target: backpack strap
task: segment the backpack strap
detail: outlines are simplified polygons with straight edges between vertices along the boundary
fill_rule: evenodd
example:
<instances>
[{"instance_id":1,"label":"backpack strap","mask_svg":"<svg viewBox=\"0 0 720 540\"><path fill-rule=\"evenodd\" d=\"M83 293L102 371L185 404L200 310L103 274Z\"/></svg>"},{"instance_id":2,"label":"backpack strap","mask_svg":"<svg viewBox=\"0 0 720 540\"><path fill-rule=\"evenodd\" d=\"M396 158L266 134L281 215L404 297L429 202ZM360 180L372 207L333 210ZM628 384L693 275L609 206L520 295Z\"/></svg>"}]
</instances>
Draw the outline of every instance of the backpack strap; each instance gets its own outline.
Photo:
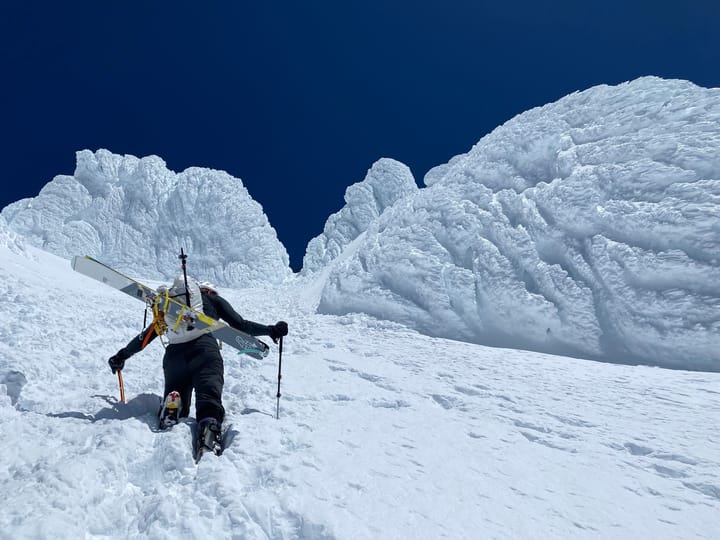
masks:
<instances>
[{"instance_id":1,"label":"backpack strap","mask_svg":"<svg viewBox=\"0 0 720 540\"><path fill-rule=\"evenodd\" d=\"M168 328L165 318L165 314L170 301L168 289L165 289L155 297L153 304L153 325L158 336L161 336L167 332Z\"/></svg>"}]
</instances>

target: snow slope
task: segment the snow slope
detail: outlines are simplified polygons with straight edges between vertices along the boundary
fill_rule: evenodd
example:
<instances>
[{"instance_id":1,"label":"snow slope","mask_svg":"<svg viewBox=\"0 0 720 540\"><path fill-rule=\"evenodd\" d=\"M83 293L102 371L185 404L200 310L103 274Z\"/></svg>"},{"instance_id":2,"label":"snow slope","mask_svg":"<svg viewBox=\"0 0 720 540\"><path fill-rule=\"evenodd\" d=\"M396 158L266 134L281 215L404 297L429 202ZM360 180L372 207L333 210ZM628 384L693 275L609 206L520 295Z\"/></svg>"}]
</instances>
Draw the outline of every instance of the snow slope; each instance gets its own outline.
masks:
<instances>
[{"instance_id":1,"label":"snow slope","mask_svg":"<svg viewBox=\"0 0 720 540\"><path fill-rule=\"evenodd\" d=\"M291 275L288 255L259 204L251 198L241 180L221 171L195 167L178 174L168 170L164 161L155 155L142 158L116 155L104 150L93 151L77 151L77 166L73 176L60 175L47 184L35 198L21 200L4 208L2 212L11 229L25 238L28 243L67 258L79 254L90 255L127 272L139 273L159 279L169 278L168 269L175 268L180 247L192 255L193 268L206 279L219 284L246 286L261 283L279 283Z\"/></svg>"},{"instance_id":2,"label":"snow slope","mask_svg":"<svg viewBox=\"0 0 720 540\"><path fill-rule=\"evenodd\" d=\"M687 82L646 77L614 87L598 86L519 115L479 141L470 151L430 171L425 178L426 187L396 202L367 227L362 242L342 264L333 264L319 304L320 312L330 314L361 312L408 325L426 334L487 344L620 362L720 371L720 153L720 89L704 89Z\"/></svg>"},{"instance_id":3,"label":"snow slope","mask_svg":"<svg viewBox=\"0 0 720 540\"><path fill-rule=\"evenodd\" d=\"M225 350L226 372L225 403L235 439L222 457L207 456L196 466L191 458L189 422L166 433L152 432L162 385L160 344L128 360L124 373L128 403L118 403L117 381L105 361L142 327L142 304L70 270L69 262L31 247L12 250L0 244L0 451L3 455L0 480L5 497L0 512L0 538L219 538L268 539L607 538L717 538L720 503L720 445L716 420L720 411L720 374L608 364L477 345L424 336L402 326L363 315L321 315L301 299L316 283L301 277L280 287L222 291L245 317L264 323L288 319L291 331L285 343L280 420L276 420L277 349L262 363Z\"/></svg>"}]
</instances>

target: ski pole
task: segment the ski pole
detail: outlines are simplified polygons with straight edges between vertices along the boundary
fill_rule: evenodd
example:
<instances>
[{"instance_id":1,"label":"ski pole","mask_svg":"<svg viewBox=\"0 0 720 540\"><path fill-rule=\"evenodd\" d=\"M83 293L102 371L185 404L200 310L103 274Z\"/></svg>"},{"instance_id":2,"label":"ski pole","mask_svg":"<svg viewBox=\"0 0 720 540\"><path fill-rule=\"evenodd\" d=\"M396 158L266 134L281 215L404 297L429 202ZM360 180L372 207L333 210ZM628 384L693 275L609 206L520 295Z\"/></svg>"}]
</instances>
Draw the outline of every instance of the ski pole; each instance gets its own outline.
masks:
<instances>
[{"instance_id":1,"label":"ski pole","mask_svg":"<svg viewBox=\"0 0 720 540\"><path fill-rule=\"evenodd\" d=\"M119 369L117 372L119 382L120 394L120 401L125 404L125 398L124 385L121 371Z\"/></svg>"},{"instance_id":2,"label":"ski pole","mask_svg":"<svg viewBox=\"0 0 720 540\"><path fill-rule=\"evenodd\" d=\"M181 252L179 257L182 261L181 265L183 272L185 287L186 305L190 307L190 295L188 287L186 268L186 262L187 256L184 252L181 246Z\"/></svg>"},{"instance_id":3,"label":"ski pole","mask_svg":"<svg viewBox=\"0 0 720 540\"><path fill-rule=\"evenodd\" d=\"M282 375L281 374L282 357L283 341L282 335L279 340L279 356L278 375L278 379L277 400L277 404L276 419L279 419L279 405L281 394L280 388Z\"/></svg>"}]
</instances>

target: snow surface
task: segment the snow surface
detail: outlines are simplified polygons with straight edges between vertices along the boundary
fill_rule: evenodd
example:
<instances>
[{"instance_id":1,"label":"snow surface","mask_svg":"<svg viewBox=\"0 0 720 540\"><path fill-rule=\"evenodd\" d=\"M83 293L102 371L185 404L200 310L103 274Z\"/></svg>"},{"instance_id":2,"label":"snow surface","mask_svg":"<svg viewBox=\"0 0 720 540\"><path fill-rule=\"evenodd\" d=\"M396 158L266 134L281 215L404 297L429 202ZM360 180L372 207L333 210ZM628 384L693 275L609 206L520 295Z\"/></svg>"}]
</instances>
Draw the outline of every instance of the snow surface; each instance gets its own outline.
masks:
<instances>
[{"instance_id":1,"label":"snow surface","mask_svg":"<svg viewBox=\"0 0 720 540\"><path fill-rule=\"evenodd\" d=\"M142 303L71 270L69 262L30 246L10 248L0 243L0 448L0 484L5 495L0 512L0 538L129 538L356 539L519 538L628 539L717 538L720 510L720 440L717 429L720 406L720 374L609 364L426 337L406 327L360 314L340 316L317 314L307 292L322 286L309 277L297 277L278 287L221 290L246 318L268 323L284 318L291 325L284 349L280 419L276 421L277 346L267 360L257 362L225 348L226 378L224 400L234 437L223 457L207 456L196 466L191 458L190 421L161 434L153 431L162 386L161 347L157 342L128 361L124 370L127 404L118 403L117 381L105 361L142 327Z\"/></svg>"},{"instance_id":2,"label":"snow surface","mask_svg":"<svg viewBox=\"0 0 720 540\"><path fill-rule=\"evenodd\" d=\"M79 254L90 255L125 272L138 273L160 279L172 277L167 269L176 269L180 247L192 254L192 268L205 279L221 285L231 283L239 287L263 283L279 283L291 275L288 255L259 204L252 199L240 180L222 171L194 167L177 174L167 169L165 162L155 155L143 158L115 155L106 150L77 152L77 164L74 176L58 175L43 188L38 196L8 205L2 212L11 229L24 237L31 244L66 258Z\"/></svg>"},{"instance_id":3,"label":"snow surface","mask_svg":"<svg viewBox=\"0 0 720 540\"><path fill-rule=\"evenodd\" d=\"M430 171L424 179L427 187L399 200L368 226L345 258L326 269L327 283L321 294L318 311L329 314L365 313L411 326L422 333L485 344L621 362L720 371L720 105L720 89L705 90L690 83L647 77L614 87L598 86L520 115L486 136L468 153Z\"/></svg>"}]
</instances>

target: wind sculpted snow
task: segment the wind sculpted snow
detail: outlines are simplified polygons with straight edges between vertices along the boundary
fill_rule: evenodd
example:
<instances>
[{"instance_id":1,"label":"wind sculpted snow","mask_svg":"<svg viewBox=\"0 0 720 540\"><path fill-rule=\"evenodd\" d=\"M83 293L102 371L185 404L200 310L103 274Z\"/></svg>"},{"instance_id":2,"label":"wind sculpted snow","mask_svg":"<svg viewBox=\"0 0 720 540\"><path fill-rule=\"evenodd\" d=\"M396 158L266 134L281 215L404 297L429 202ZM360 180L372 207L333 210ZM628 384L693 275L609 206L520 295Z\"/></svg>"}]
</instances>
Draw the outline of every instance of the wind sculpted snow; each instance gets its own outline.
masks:
<instances>
[{"instance_id":1,"label":"wind sculpted snow","mask_svg":"<svg viewBox=\"0 0 720 540\"><path fill-rule=\"evenodd\" d=\"M222 457L206 456L195 466L190 443L192 420L160 433L153 431L162 387L161 346L157 341L125 363L124 376L127 404L118 403L117 378L109 370L106 359L141 329L143 304L70 269L70 262L29 247L17 253L0 244L0 448L3 458L0 480L5 497L0 508L0 534L3 538L106 539L236 538L245 540L338 539L522 539L527 538L622 539L716 539L720 497L720 448L714 420L720 413L719 374L608 364L431 338L397 324L358 314L341 316L320 315L301 300L310 282L304 278L266 289L221 290L245 317L262 322L287 319L291 327L284 348L280 419L276 421L277 348L261 362L225 350L225 402L233 440Z\"/></svg>"},{"instance_id":2,"label":"wind sculpted snow","mask_svg":"<svg viewBox=\"0 0 720 540\"><path fill-rule=\"evenodd\" d=\"M482 139L472 150L427 173L424 188L396 203L371 223L353 253L332 266L318 306L321 313L338 314L361 312L405 324L427 334L487 344L623 362L715 371L720 370L720 173L720 90L702 89L688 82L645 78L614 87L598 86L520 115Z\"/></svg>"},{"instance_id":3,"label":"wind sculpted snow","mask_svg":"<svg viewBox=\"0 0 720 540\"><path fill-rule=\"evenodd\" d=\"M22 242L22 238L18 238L18 235L8 228L5 218L0 213L0 246L5 247L14 252L20 252L24 250L24 243Z\"/></svg>"},{"instance_id":4,"label":"wind sculpted snow","mask_svg":"<svg viewBox=\"0 0 720 540\"><path fill-rule=\"evenodd\" d=\"M66 258L79 254L92 256L123 271L163 279L171 278L168 269L176 269L180 246L192 255L192 267L197 276L219 284L250 285L262 282L279 283L291 275L288 255L259 204L252 199L240 180L222 171L193 167L177 174L167 169L164 161L155 156L141 158L115 155L106 150L92 152L85 150L77 153L77 166L74 176L58 176L44 187L38 196L8 205L2 212L11 229L21 235L31 244Z\"/></svg>"},{"instance_id":5,"label":"wind sculpted snow","mask_svg":"<svg viewBox=\"0 0 720 540\"><path fill-rule=\"evenodd\" d=\"M482 139L469 151L426 173L424 188L418 189L407 166L390 159L380 159L363 181L348 187L345 207L329 217L325 229L308 244L303 275L313 277L306 291L323 314L363 313L402 324L429 335L495 346L518 348L623 363L639 363L684 369L720 371L720 153L720 90L702 89L688 82L647 77L614 87L599 86L521 114ZM37 197L9 205L2 212L9 231L19 238L0 240L19 249L23 241L61 255L91 254L129 274L167 279L177 266L177 251L181 246L191 253L196 277L234 286L278 284L291 277L287 253L261 209L238 180L220 171L194 168L175 175L158 157L117 156L103 150L79 152L75 176L57 176Z\"/></svg>"},{"instance_id":6,"label":"wind sculpted snow","mask_svg":"<svg viewBox=\"0 0 720 540\"><path fill-rule=\"evenodd\" d=\"M353 240L366 231L370 225L386 209L404 197L416 193L418 188L410 170L406 165L388 158L383 158L374 164L368 172L364 180L348 187L344 198L347 206L328 218L322 234L309 241L303 263L302 273L309 273L324 269L343 252Z\"/></svg>"}]
</instances>

